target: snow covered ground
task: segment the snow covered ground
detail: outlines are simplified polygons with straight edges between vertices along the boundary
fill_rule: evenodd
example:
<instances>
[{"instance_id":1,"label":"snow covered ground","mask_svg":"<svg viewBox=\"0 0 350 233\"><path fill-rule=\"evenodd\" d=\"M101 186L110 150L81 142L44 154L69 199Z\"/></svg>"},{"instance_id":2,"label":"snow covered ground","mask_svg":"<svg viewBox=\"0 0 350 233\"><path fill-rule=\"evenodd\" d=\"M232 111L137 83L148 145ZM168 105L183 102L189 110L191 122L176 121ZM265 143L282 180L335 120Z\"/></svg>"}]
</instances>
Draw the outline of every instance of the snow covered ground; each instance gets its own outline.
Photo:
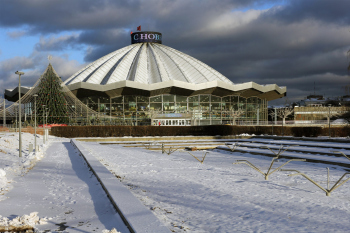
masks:
<instances>
[{"instance_id":1,"label":"snow covered ground","mask_svg":"<svg viewBox=\"0 0 350 233\"><path fill-rule=\"evenodd\" d=\"M2 175L0 179L1 189L0 198L0 226L19 226L28 224L35 227L39 232L101 232L106 229L110 230L115 228L120 232L129 232L120 217L114 209L96 178L86 165L84 160L68 141L70 140L51 137L48 144L43 145L40 136L38 144L42 147L38 157L24 149L21 158L18 158L18 133L8 133L0 138L0 170ZM22 136L24 148L27 148L29 143L33 143L33 135L25 133Z\"/></svg>"},{"instance_id":2,"label":"snow covered ground","mask_svg":"<svg viewBox=\"0 0 350 233\"><path fill-rule=\"evenodd\" d=\"M29 145L30 143L34 145L34 135L27 133L22 133L22 158L19 158L19 140L18 133L12 133L0 132L0 201L5 198L4 193L9 190L13 188L12 182L14 177L18 176L22 176L30 170L43 156L48 145L43 144L43 139L41 135L37 135L37 145L39 145L39 152L35 154L36 153L29 153Z\"/></svg>"},{"instance_id":3,"label":"snow covered ground","mask_svg":"<svg viewBox=\"0 0 350 233\"><path fill-rule=\"evenodd\" d=\"M123 145L105 145L84 142L83 145L89 150L161 220L174 232L350 232L350 198L349 194L350 181L334 191L328 198L323 191L301 176L287 176L293 172L276 172L269 176L269 181L265 180L262 174L243 164L231 164L237 160L248 160L266 173L272 158L252 153L247 147L248 153L217 150L209 151L203 163L199 162L186 151L180 150L169 155L141 148L123 147ZM0 134L0 216L0 223L8 223L26 218L27 223L36 224L35 228L40 232L101 232L115 228L120 232L129 232L111 205L100 185L81 157L71 145L68 139L51 137L48 145L42 145L42 136L37 137L41 150L37 155L27 153L28 144L34 142L33 134L23 134L23 157L18 159L18 133ZM283 168L288 169L297 169L327 188L327 167L330 167L331 187L346 171L344 167L317 163L297 162L293 161ZM318 147L313 150L319 152L327 152L340 143L319 143L330 146L325 148ZM202 159L204 151L193 151L192 154ZM319 158L326 155L314 154L307 154L307 158ZM273 167L277 167L288 160L280 159Z\"/></svg>"},{"instance_id":4,"label":"snow covered ground","mask_svg":"<svg viewBox=\"0 0 350 233\"><path fill-rule=\"evenodd\" d=\"M269 181L265 180L262 174L243 164L231 164L237 160L248 160L266 173L272 158L253 154L218 150L210 151L202 164L185 151L177 151L169 155L163 154L159 151L151 151L140 148L126 148L121 145L101 145L97 143L83 143L88 149L111 171L147 206L174 232L350 232L350 198L349 193L350 181L334 191L329 198L323 191L301 176L287 176L292 172L275 172L269 177ZM330 167L331 187L346 171L340 166L292 161L284 169L297 169L327 188L327 172L326 167ZM190 152L200 159L205 155L203 151ZM277 167L288 160L280 159L273 167ZM328 152L330 149L322 149Z\"/></svg>"}]
</instances>

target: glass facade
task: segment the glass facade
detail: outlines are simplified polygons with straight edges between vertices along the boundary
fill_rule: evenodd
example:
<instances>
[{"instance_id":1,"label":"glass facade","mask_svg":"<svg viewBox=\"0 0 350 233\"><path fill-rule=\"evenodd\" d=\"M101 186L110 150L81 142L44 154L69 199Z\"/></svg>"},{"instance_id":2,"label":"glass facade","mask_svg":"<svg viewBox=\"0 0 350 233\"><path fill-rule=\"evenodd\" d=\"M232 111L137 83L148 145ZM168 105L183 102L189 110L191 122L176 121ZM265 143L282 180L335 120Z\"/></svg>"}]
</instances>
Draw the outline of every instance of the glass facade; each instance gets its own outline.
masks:
<instances>
[{"instance_id":1,"label":"glass facade","mask_svg":"<svg viewBox=\"0 0 350 233\"><path fill-rule=\"evenodd\" d=\"M98 97L95 96L81 99L81 101L97 112L106 116L104 120L108 121L112 120L120 124L147 125L151 124L151 119L179 119L186 118L186 123L193 125L235 124L249 124L253 125L260 124L265 124L267 121L267 100L254 97L246 98L239 96L230 96L220 97L208 94L191 96L189 97L178 95L163 94L161 95L150 97L131 95L112 98Z\"/></svg>"}]
</instances>

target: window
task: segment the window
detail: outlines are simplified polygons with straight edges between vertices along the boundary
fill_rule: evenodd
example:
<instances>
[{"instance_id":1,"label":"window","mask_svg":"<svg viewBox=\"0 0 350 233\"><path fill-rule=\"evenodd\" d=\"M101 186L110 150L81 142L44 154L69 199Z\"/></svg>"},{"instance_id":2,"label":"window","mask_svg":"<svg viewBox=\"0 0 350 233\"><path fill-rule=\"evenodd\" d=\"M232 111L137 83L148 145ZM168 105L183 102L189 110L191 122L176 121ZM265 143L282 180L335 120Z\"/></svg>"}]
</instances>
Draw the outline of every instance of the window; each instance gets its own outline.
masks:
<instances>
[{"instance_id":1,"label":"window","mask_svg":"<svg viewBox=\"0 0 350 233\"><path fill-rule=\"evenodd\" d=\"M221 98L216 96L211 96L211 102L221 102Z\"/></svg>"},{"instance_id":2,"label":"window","mask_svg":"<svg viewBox=\"0 0 350 233\"><path fill-rule=\"evenodd\" d=\"M163 100L164 104L166 102L174 102L174 95L163 95Z\"/></svg>"},{"instance_id":3,"label":"window","mask_svg":"<svg viewBox=\"0 0 350 233\"><path fill-rule=\"evenodd\" d=\"M148 103L149 102L149 98L147 97L141 96L137 96L137 102L147 102Z\"/></svg>"},{"instance_id":4,"label":"window","mask_svg":"<svg viewBox=\"0 0 350 233\"><path fill-rule=\"evenodd\" d=\"M231 102L231 100L230 96L227 96L222 98L222 102L226 102L227 103Z\"/></svg>"},{"instance_id":5,"label":"window","mask_svg":"<svg viewBox=\"0 0 350 233\"><path fill-rule=\"evenodd\" d=\"M200 95L200 101L201 103L205 102L206 103L210 102L210 96L208 95Z\"/></svg>"},{"instance_id":6,"label":"window","mask_svg":"<svg viewBox=\"0 0 350 233\"><path fill-rule=\"evenodd\" d=\"M185 96L176 95L176 102L179 103L187 103L187 97Z\"/></svg>"},{"instance_id":7,"label":"window","mask_svg":"<svg viewBox=\"0 0 350 233\"><path fill-rule=\"evenodd\" d=\"M192 96L188 98L188 102L198 102L198 96Z\"/></svg>"},{"instance_id":8,"label":"window","mask_svg":"<svg viewBox=\"0 0 350 233\"><path fill-rule=\"evenodd\" d=\"M162 102L162 96L154 96L156 97L151 97L150 100L150 102Z\"/></svg>"},{"instance_id":9,"label":"window","mask_svg":"<svg viewBox=\"0 0 350 233\"><path fill-rule=\"evenodd\" d=\"M175 104L173 103L168 103L164 102L163 105L163 111L174 111L175 109Z\"/></svg>"},{"instance_id":10,"label":"window","mask_svg":"<svg viewBox=\"0 0 350 233\"><path fill-rule=\"evenodd\" d=\"M123 96L118 97L114 98L111 99L112 103L123 103Z\"/></svg>"},{"instance_id":11,"label":"window","mask_svg":"<svg viewBox=\"0 0 350 233\"><path fill-rule=\"evenodd\" d=\"M124 96L124 101L125 103L132 102L136 102L136 96Z\"/></svg>"}]
</instances>

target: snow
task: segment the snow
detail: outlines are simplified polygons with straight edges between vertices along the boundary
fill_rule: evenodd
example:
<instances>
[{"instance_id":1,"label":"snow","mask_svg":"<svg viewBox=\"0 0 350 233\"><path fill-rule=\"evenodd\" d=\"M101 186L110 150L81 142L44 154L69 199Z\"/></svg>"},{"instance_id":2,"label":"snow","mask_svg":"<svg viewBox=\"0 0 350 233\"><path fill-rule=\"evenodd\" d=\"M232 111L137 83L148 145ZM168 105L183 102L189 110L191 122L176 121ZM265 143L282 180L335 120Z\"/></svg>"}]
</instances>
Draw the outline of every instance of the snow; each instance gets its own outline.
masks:
<instances>
[{"instance_id":1,"label":"snow","mask_svg":"<svg viewBox=\"0 0 350 233\"><path fill-rule=\"evenodd\" d=\"M269 176L269 181L265 180L262 174L243 164L232 165L237 160L248 160L263 171L267 171L272 158L254 154L219 150L210 151L202 164L185 151L177 151L169 155L163 154L159 151L151 151L140 148L128 148L118 144L101 145L97 143L83 143L88 149L112 172L161 220L174 232L341 232L350 231L350 211L349 182L332 192L330 197L326 197L326 193L301 176L287 176L293 172L275 172ZM346 172L341 166L293 161L283 168L288 169L295 169L308 175L322 186L326 188L327 174L327 167L330 167L331 187ZM201 160L206 153L202 151L190 151ZM274 169L285 163L288 159L280 159L274 165ZM330 149L317 148L325 153ZM314 156L308 153L308 157Z\"/></svg>"},{"instance_id":2,"label":"snow","mask_svg":"<svg viewBox=\"0 0 350 233\"><path fill-rule=\"evenodd\" d=\"M26 215L30 216L34 213L41 219L47 219L47 221L33 221L35 228L38 232L55 232L59 231L70 232L101 232L105 229L112 229L114 228L120 232L129 232L119 215L113 207L107 197L104 191L96 178L86 165L84 160L69 142L69 139L50 137L48 144L43 145L41 135L38 141L41 149L39 154L30 153L25 149L22 151L22 158L18 158L18 133L7 133L1 140L0 148L7 152L0 156L0 169L4 170L6 174L0 178L1 183L0 204L0 215L8 219L7 222L11 224L15 224L22 221L21 216ZM23 148L27 148L29 143L33 142L33 135L25 133L22 134L23 144Z\"/></svg>"},{"instance_id":3,"label":"snow","mask_svg":"<svg viewBox=\"0 0 350 233\"><path fill-rule=\"evenodd\" d=\"M25 226L29 226L33 227L37 224L44 224L48 221L45 218L41 219L37 216L38 212L33 212L28 215L24 215L20 217L19 216L11 220L9 218L3 217L0 214L0 226L12 226L16 227Z\"/></svg>"},{"instance_id":4,"label":"snow","mask_svg":"<svg viewBox=\"0 0 350 233\"><path fill-rule=\"evenodd\" d=\"M349 194L350 181L344 184L327 196L325 192L301 176L287 176L296 172L277 171L269 176L269 180L265 180L263 175L244 164L232 164L237 160L247 160L264 172L269 168L272 158L258 154L259 146L266 145L276 151L277 146L272 143L302 146L291 147L297 151L286 151L286 155L304 157L317 160L338 161L350 164L349 160L344 157L324 155L336 149L350 155L350 148L346 143L330 142L309 142L293 140L252 139L243 141L258 148L240 146L241 151L234 152L220 149L204 151L190 151L200 160L208 152L202 164L186 151L178 150L169 155L158 150L147 150L141 147L125 147L121 144L101 144L94 142L81 142L85 147L112 173L148 208L173 232L350 232L350 198ZM29 153L27 146L35 140L32 134L22 133L23 145L22 158L18 158L18 133L6 133L0 136L0 226L8 226L31 225L39 232L102 232L106 233L129 232L111 204L96 178L86 165L84 160L70 143L68 139L51 137L47 144L43 145L42 136L37 137L40 153ZM330 170L330 188L349 169L336 165L296 161L291 161L283 169L294 169L304 173L325 188L327 187L327 166ZM280 158L272 168L276 168L289 160ZM179 140L178 144L191 143L190 140L183 141ZM200 144L209 143L213 140L201 140ZM200 145L197 139L191 146ZM308 155L299 150L307 150ZM312 148L306 146L313 143Z\"/></svg>"},{"instance_id":5,"label":"snow","mask_svg":"<svg viewBox=\"0 0 350 233\"><path fill-rule=\"evenodd\" d=\"M340 118L338 119L337 119L333 121L332 120L332 124L348 124L349 122L345 119Z\"/></svg>"},{"instance_id":6,"label":"snow","mask_svg":"<svg viewBox=\"0 0 350 233\"><path fill-rule=\"evenodd\" d=\"M30 169L34 167L37 161L41 160L45 152L47 145L43 144L42 136L37 135L37 145L39 145L39 152L35 154L36 153L29 153L29 143L34 144L34 136L30 134L26 133L22 133L22 156L23 157L19 158L18 153L19 144L18 133L4 133L0 135L0 201L4 199L3 192L12 189L13 186L11 184L14 177L27 173Z\"/></svg>"}]
</instances>

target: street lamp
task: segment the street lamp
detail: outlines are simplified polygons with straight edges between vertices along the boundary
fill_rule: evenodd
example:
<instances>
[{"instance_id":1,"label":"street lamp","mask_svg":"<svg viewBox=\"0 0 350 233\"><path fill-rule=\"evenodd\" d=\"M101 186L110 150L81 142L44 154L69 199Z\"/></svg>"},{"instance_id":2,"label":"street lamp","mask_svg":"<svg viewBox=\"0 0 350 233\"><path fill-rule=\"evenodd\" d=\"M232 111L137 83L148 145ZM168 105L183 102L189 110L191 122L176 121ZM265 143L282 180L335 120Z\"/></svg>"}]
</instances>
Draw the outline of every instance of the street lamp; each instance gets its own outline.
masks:
<instances>
[{"instance_id":1,"label":"street lamp","mask_svg":"<svg viewBox=\"0 0 350 233\"><path fill-rule=\"evenodd\" d=\"M47 126L48 122L47 123L48 112L48 108L46 108L46 126L47 132L45 131L46 142L47 140L48 142L48 130Z\"/></svg>"},{"instance_id":2,"label":"street lamp","mask_svg":"<svg viewBox=\"0 0 350 233\"><path fill-rule=\"evenodd\" d=\"M44 128L45 122L45 105L42 105L43 113L43 142L45 145L45 126Z\"/></svg>"},{"instance_id":3,"label":"street lamp","mask_svg":"<svg viewBox=\"0 0 350 233\"><path fill-rule=\"evenodd\" d=\"M48 109L47 107L45 112L46 114L45 113L46 118L45 123L46 121L46 126L47 128L48 120L47 122L48 113Z\"/></svg>"},{"instance_id":4,"label":"street lamp","mask_svg":"<svg viewBox=\"0 0 350 233\"><path fill-rule=\"evenodd\" d=\"M17 133L18 118L18 106L19 105L15 104L15 117L16 115L15 122L15 132Z\"/></svg>"},{"instance_id":5,"label":"street lamp","mask_svg":"<svg viewBox=\"0 0 350 233\"><path fill-rule=\"evenodd\" d=\"M36 129L36 123L37 125L36 120L37 111L36 106L36 97L39 95L35 94L33 95L34 97L35 102L34 105L35 112L34 114L35 122L34 126L35 130L34 135L35 133L35 138L34 143L35 153L37 153L37 145L36 136L37 138Z\"/></svg>"},{"instance_id":6,"label":"street lamp","mask_svg":"<svg viewBox=\"0 0 350 233\"><path fill-rule=\"evenodd\" d=\"M330 103L328 106L329 113L328 116L329 132L329 137L331 137L330 121L331 115L330 111L331 105Z\"/></svg>"},{"instance_id":7,"label":"street lamp","mask_svg":"<svg viewBox=\"0 0 350 233\"><path fill-rule=\"evenodd\" d=\"M4 109L3 114L3 126L5 129L6 125L6 104L5 99L4 97L3 106L3 111Z\"/></svg>"},{"instance_id":8,"label":"street lamp","mask_svg":"<svg viewBox=\"0 0 350 233\"><path fill-rule=\"evenodd\" d=\"M20 120L19 129L19 157L22 157L22 147L21 130L21 84L20 79L21 81L21 75L24 75L24 72L17 71L14 73L19 75L19 84L18 88L19 92L19 108L20 106L19 113L19 122Z\"/></svg>"}]
</instances>

